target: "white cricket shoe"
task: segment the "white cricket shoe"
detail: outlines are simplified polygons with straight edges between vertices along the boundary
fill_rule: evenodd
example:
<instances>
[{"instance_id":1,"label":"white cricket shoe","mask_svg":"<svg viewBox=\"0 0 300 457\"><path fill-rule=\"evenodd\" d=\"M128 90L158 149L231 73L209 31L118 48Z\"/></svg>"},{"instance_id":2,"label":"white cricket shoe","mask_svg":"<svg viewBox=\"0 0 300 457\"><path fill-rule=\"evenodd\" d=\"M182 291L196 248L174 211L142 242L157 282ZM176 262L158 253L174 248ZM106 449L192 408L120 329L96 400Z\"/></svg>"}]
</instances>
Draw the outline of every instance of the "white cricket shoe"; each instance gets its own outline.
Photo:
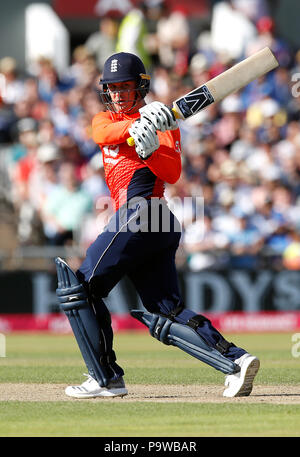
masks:
<instances>
[{"instance_id":1,"label":"white cricket shoe","mask_svg":"<svg viewBox=\"0 0 300 457\"><path fill-rule=\"evenodd\" d=\"M258 358L247 353L234 361L241 367L241 371L235 374L227 375L225 379L225 384L226 388L223 393L223 397L232 397L247 396L251 393L253 386L253 381L258 371L260 366L260 362Z\"/></svg>"},{"instance_id":2,"label":"white cricket shoe","mask_svg":"<svg viewBox=\"0 0 300 457\"><path fill-rule=\"evenodd\" d=\"M84 374L89 378L79 386L68 386L65 390L66 395L77 398L82 398L105 397L111 397L120 396L122 397L128 394L123 378L120 378L116 380L110 381L107 387L101 387L96 380L89 375Z\"/></svg>"}]
</instances>

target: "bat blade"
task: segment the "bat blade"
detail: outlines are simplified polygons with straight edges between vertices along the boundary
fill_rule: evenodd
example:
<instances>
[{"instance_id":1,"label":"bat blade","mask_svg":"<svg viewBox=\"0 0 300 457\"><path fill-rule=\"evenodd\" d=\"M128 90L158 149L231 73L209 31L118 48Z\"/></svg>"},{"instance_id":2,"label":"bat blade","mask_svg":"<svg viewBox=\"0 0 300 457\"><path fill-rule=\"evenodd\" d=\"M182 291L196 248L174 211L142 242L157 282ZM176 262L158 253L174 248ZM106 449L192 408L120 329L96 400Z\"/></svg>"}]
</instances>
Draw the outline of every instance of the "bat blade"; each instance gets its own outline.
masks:
<instances>
[{"instance_id":1,"label":"bat blade","mask_svg":"<svg viewBox=\"0 0 300 457\"><path fill-rule=\"evenodd\" d=\"M267 46L265 48L250 56L209 81L205 85L201 86L173 102L173 110L177 112L177 118L186 119L196 114L203 109L213 103L223 100L226 96L235 92L249 84L249 83L279 66L278 62L271 50Z\"/></svg>"}]
</instances>

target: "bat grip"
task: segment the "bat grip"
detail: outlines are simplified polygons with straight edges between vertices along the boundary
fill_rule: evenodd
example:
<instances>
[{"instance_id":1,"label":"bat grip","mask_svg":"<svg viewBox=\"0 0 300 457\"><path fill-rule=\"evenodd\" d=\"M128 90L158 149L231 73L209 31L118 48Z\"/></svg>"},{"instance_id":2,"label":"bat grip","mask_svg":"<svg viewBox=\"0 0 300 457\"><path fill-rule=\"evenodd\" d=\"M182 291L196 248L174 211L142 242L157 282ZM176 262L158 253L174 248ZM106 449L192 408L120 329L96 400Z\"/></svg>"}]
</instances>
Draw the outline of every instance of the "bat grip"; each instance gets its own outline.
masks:
<instances>
[{"instance_id":1,"label":"bat grip","mask_svg":"<svg viewBox=\"0 0 300 457\"><path fill-rule=\"evenodd\" d=\"M129 137L127 140L127 144L131 147L135 145L135 142L133 137ZM172 108L171 110L175 116L177 120L178 118L179 120L180 116L178 112L177 112L175 108Z\"/></svg>"}]
</instances>

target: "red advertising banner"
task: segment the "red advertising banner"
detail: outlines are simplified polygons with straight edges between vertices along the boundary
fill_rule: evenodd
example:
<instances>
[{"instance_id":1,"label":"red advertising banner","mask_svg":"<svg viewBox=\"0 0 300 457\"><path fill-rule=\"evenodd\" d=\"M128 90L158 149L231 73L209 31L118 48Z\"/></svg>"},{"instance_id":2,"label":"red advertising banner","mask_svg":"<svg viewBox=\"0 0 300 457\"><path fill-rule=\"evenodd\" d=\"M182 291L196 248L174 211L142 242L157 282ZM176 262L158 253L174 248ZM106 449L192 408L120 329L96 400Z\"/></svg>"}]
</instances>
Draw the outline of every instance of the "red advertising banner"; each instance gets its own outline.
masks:
<instances>
[{"instance_id":1,"label":"red advertising banner","mask_svg":"<svg viewBox=\"0 0 300 457\"><path fill-rule=\"evenodd\" d=\"M79 17L85 18L92 17L101 17L110 14L114 14L122 16L135 6L142 2L139 0L84 0L86 1L78 0L53 0L52 5L57 14L62 18ZM180 0L164 0L170 12L176 9L179 9L189 16L203 16L207 14L209 10L209 0L190 0L183 2Z\"/></svg>"},{"instance_id":2,"label":"red advertising banner","mask_svg":"<svg viewBox=\"0 0 300 457\"><path fill-rule=\"evenodd\" d=\"M213 314L205 314L219 331L225 333L254 333L277 332L294 332L300 330L300 311L282 312L257 312L253 313L237 312L233 312ZM0 314L0 332L5 334L13 332L45 332L65 334L71 333L71 329L68 320L64 314L56 313L39 315L29 314ZM128 314L121 315L117 314L112 315L112 324L114 332L129 331L149 331L146 327Z\"/></svg>"}]
</instances>

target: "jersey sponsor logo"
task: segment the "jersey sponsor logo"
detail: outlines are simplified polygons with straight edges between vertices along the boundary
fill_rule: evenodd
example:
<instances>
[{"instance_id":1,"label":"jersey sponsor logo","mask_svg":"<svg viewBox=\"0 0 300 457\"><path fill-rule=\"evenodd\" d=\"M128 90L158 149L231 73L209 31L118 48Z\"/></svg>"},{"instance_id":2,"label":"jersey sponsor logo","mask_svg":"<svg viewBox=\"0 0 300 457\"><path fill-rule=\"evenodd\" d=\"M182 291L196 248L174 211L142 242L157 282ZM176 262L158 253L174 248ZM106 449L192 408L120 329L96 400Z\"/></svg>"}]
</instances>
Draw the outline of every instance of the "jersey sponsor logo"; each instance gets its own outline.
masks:
<instances>
[{"instance_id":1,"label":"jersey sponsor logo","mask_svg":"<svg viewBox=\"0 0 300 457\"><path fill-rule=\"evenodd\" d=\"M117 157L119 152L119 146L117 145L111 145L107 146L104 146L103 149L105 155L108 156L113 157Z\"/></svg>"},{"instance_id":2,"label":"jersey sponsor logo","mask_svg":"<svg viewBox=\"0 0 300 457\"><path fill-rule=\"evenodd\" d=\"M111 72L117 72L117 67L118 61L117 59L113 59L111 62L111 69L110 67Z\"/></svg>"},{"instance_id":3,"label":"jersey sponsor logo","mask_svg":"<svg viewBox=\"0 0 300 457\"><path fill-rule=\"evenodd\" d=\"M109 163L114 165L118 163L119 161L119 159L115 159L108 157L107 156L104 160L105 163Z\"/></svg>"},{"instance_id":4,"label":"jersey sponsor logo","mask_svg":"<svg viewBox=\"0 0 300 457\"><path fill-rule=\"evenodd\" d=\"M107 145L109 146L104 146L103 149L104 154L103 155L103 159L105 163L109 163L114 165L118 163L119 159L118 156L119 150L119 146L117 145Z\"/></svg>"}]
</instances>

